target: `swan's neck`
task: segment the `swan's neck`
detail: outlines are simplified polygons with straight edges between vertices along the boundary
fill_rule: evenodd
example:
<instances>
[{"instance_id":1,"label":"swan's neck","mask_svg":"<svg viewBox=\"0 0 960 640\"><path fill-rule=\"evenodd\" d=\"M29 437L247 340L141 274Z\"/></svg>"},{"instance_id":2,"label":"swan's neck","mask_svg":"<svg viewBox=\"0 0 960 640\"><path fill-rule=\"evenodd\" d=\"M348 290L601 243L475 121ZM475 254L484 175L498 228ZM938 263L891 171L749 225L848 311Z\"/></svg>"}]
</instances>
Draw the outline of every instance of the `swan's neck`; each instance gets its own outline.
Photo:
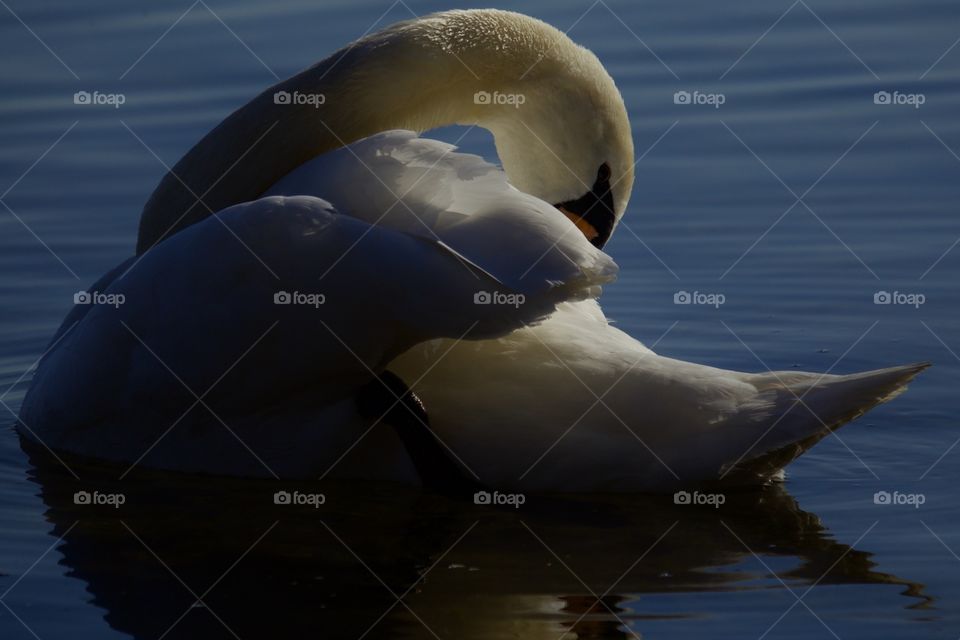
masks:
<instances>
[{"instance_id":1,"label":"swan's neck","mask_svg":"<svg viewBox=\"0 0 960 640\"><path fill-rule=\"evenodd\" d=\"M258 198L277 180L315 156L385 130L402 128L420 132L451 124L476 124L492 130L503 165L512 183L522 190L557 203L581 195L585 188L569 169L593 177L597 166L575 166L585 155L582 148L561 148L585 139L609 137L601 131L566 132L567 122L593 122L597 100L590 96L613 92L624 111L614 85L596 59L574 45L559 31L541 22L509 12L488 10L448 12L397 25L345 48L316 65L272 87L229 116L197 144L166 175L147 202L141 220L137 251L142 253L162 239L226 207ZM507 97L502 104L486 104L474 96L481 91L509 96L523 95L524 104L518 108ZM584 113L571 115L571 105L582 105ZM556 184L569 185L569 193L557 193ZM553 149L542 149L543 141L553 139ZM532 131L538 127L554 127L556 131Z\"/></svg>"},{"instance_id":2,"label":"swan's neck","mask_svg":"<svg viewBox=\"0 0 960 640\"><path fill-rule=\"evenodd\" d=\"M398 68L393 72L397 87L406 86L407 92L390 94L389 87L376 88L361 81L365 68L375 61L347 49L270 88L230 115L190 150L162 180L146 204L141 220L137 250L141 253L169 235L231 205L256 199L274 183L296 167L317 155L383 130L398 128L425 130L431 123L446 124L440 113L432 113L426 80ZM274 96L290 96L291 104L286 104ZM308 100L314 103L293 104L295 100Z\"/></svg>"}]
</instances>

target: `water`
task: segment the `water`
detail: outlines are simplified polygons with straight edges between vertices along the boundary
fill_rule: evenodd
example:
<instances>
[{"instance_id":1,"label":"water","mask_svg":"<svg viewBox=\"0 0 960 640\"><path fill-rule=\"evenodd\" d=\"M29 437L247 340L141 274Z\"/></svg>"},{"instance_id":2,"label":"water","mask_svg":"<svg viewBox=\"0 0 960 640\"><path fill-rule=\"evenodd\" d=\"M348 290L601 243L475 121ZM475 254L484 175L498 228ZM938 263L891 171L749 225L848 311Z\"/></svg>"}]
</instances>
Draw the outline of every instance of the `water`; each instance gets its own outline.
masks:
<instances>
[{"instance_id":1,"label":"water","mask_svg":"<svg viewBox=\"0 0 960 640\"><path fill-rule=\"evenodd\" d=\"M790 467L784 485L735 495L721 509L674 506L670 496L532 499L519 510L475 508L385 487L317 487L331 497L321 510L273 507L271 484L169 478L143 473L122 485L128 501L121 509L77 507L71 497L78 488L119 489L100 470L73 463L83 485L40 452L25 453L12 430L0 431L0 626L4 638L140 637L199 637L325 634L334 637L447 638L664 636L956 638L960 631L960 533L956 509L956 427L960 296L957 292L960 176L957 74L960 64L960 6L928 2L698 2L518 3L509 6L554 23L597 52L624 92L641 161L628 216L607 249L623 268L620 280L603 294L603 306L621 327L670 356L742 370L801 368L845 372L925 359L936 363L903 396L829 438ZM380 16L380 25L453 5L374 2L195 3L168 3L149 9L115 1L9 3L31 30L0 9L0 185L7 208L0 211L0 399L15 413L30 380L27 374L71 304L72 293L130 254L143 201L164 172L199 137L248 97L362 34ZM71 95L81 90L125 93L122 108L74 106ZM673 305L676 292L722 293L722 307ZM924 305L874 305L877 291L922 293ZM873 104L877 91L924 95L921 107ZM877 491L924 495L921 507L873 504ZM724 95L721 107L674 103L677 91ZM491 156L489 136L471 131L461 146Z\"/></svg>"}]
</instances>

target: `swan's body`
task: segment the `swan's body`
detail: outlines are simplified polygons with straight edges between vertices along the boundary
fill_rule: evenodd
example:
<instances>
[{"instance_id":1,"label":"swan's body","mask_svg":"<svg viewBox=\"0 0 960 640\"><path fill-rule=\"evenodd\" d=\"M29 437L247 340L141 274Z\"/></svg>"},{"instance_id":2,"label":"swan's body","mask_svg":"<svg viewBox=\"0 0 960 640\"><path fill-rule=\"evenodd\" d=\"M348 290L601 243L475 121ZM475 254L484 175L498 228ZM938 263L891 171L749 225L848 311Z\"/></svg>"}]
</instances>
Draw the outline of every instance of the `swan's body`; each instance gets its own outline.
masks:
<instances>
[{"instance_id":1,"label":"swan's body","mask_svg":"<svg viewBox=\"0 0 960 640\"><path fill-rule=\"evenodd\" d=\"M142 454L146 466L226 474L304 476L321 474L369 425L354 406L355 393L405 349L435 337L483 339L541 320L561 301L584 298L613 277L616 266L552 207L509 186L498 169L475 156L451 153L448 144L419 139L410 132L387 132L304 165L300 174L324 166L332 195L353 192L352 183L365 178L406 188L407 194L386 216L373 186L358 198L340 197L336 209L319 197L278 195L231 207L180 232L149 252L122 265L90 289L126 300L122 305L77 306L38 369L21 412L22 423L52 448L130 463ZM475 304L478 291L523 296L521 304ZM276 295L300 296L301 303L276 304ZM206 404L188 412L197 395ZM298 172L277 185L296 183Z\"/></svg>"},{"instance_id":2,"label":"swan's body","mask_svg":"<svg viewBox=\"0 0 960 640\"><path fill-rule=\"evenodd\" d=\"M325 473L416 482L417 473L399 437L358 408L358 394L384 370L399 374L426 401L432 428L485 484L531 490L658 490L721 479L754 481L768 477L839 425L900 391L922 365L844 376L738 373L662 358L609 324L594 299L617 268L599 249L625 208L632 179L632 150L623 103L596 58L541 22L501 11L443 13L389 29L346 50L342 68L327 61L280 85L288 91L325 88L332 100L349 96L352 105L323 112L345 130L345 147L317 129L316 114L272 109L264 94L229 118L191 151L155 192L144 213L138 246L144 251L105 276L91 290L125 297L125 305L77 307L67 318L39 367L21 412L20 432L52 449L157 468L245 476L316 477ZM530 125L513 114L460 104L460 93L491 86L454 65L472 64L490 74L537 61L536 51L546 54L526 85L533 107ZM419 129L451 122L477 122L493 130L507 175L491 165L408 131L377 132L404 124ZM397 71L431 97L397 96L392 119L369 101L363 80L400 55ZM279 292L323 295L304 304L274 304ZM474 304L478 292L496 292L519 304ZM424 56L429 69L449 74L429 81L409 70ZM275 118L282 121L276 142L253 144ZM561 133L571 118L582 126L572 147ZM549 96L553 78L571 97ZM199 195L216 218L192 205ZM390 83L376 102L389 105ZM552 148L535 148L545 136Z\"/></svg>"}]
</instances>

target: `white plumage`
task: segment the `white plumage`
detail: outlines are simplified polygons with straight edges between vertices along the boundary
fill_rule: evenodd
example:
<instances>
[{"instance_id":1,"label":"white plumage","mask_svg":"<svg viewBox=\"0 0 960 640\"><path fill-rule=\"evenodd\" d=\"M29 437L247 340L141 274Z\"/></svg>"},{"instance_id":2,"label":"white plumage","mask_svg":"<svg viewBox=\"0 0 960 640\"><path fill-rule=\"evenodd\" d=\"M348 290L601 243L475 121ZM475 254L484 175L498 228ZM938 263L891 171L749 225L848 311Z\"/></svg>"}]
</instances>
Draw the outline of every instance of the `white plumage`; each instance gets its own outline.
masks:
<instances>
[{"instance_id":1,"label":"white plumage","mask_svg":"<svg viewBox=\"0 0 960 640\"><path fill-rule=\"evenodd\" d=\"M90 289L124 297L122 306L77 306L68 316L38 368L22 408L19 431L55 450L162 469L246 476L313 477L326 474L416 482L416 473L398 435L358 412L356 394L384 370L396 372L424 399L433 429L484 482L500 487L556 491L646 491L714 481L761 482L839 425L898 393L925 364L844 376L803 373L752 374L726 371L659 356L608 323L595 299L617 269L555 206L587 192L601 165L610 176L611 226L623 215L633 178L633 152L623 100L597 59L553 28L519 14L488 10L436 14L377 33L272 89L331 92L323 109L279 107L266 92L233 114L191 150L156 190L143 214L138 254L106 275ZM506 171L411 132L449 123L481 124L492 131ZM486 108L468 98L477 90L526 91L529 110ZM209 217L194 204L198 192L219 211ZM493 293L509 302L490 304Z\"/></svg>"},{"instance_id":2,"label":"white plumage","mask_svg":"<svg viewBox=\"0 0 960 640\"><path fill-rule=\"evenodd\" d=\"M834 428L898 393L926 365L915 365L846 376L793 372L751 374L724 370L659 356L608 322L596 301L564 304L542 324L516 331L501 339L470 342L435 341L414 347L389 366L408 380L421 380L414 388L430 409L433 428L480 477L497 485L529 490L572 491L641 491L664 490L721 480L728 483L756 483L769 478Z\"/></svg>"},{"instance_id":3,"label":"white plumage","mask_svg":"<svg viewBox=\"0 0 960 640\"><path fill-rule=\"evenodd\" d=\"M569 220L550 205L511 186L503 171L474 155L455 153L452 145L419 137L413 132L399 130L380 134L317 157L294 170L269 189L265 195L312 195L329 200L338 210L368 223L441 242L515 292L526 293L548 280L567 288L610 281L616 273L616 265L607 255L595 250Z\"/></svg>"},{"instance_id":4,"label":"white plumage","mask_svg":"<svg viewBox=\"0 0 960 640\"><path fill-rule=\"evenodd\" d=\"M318 180L318 187L329 186L334 204L309 195L273 195L232 207L188 228L110 274L91 289L124 299L124 305L81 306L64 322L67 329L39 367L21 412L22 422L51 448L131 463L144 454L143 465L211 473L299 475L320 474L367 425L351 405L355 392L410 346L431 339L493 336L543 319L560 301L586 297L612 278L616 266L554 208L509 186L499 170L474 156L450 153L449 145L417 138L408 131L383 134L309 163L270 192L305 193L316 189L292 186L321 167L343 186ZM393 202L371 187L372 204L349 194L359 184L389 180L401 186L417 179L422 187ZM477 293L522 294L522 304L476 304ZM212 388L205 400L213 415L199 407L184 416L197 396ZM531 266L543 257L525 278L514 277L522 263ZM232 438L252 448L256 457L242 447L223 448ZM285 424L272 430L264 426L265 416ZM381 159L364 167L354 154ZM392 204L397 213L371 225ZM423 173L426 160L435 168Z\"/></svg>"}]
</instances>

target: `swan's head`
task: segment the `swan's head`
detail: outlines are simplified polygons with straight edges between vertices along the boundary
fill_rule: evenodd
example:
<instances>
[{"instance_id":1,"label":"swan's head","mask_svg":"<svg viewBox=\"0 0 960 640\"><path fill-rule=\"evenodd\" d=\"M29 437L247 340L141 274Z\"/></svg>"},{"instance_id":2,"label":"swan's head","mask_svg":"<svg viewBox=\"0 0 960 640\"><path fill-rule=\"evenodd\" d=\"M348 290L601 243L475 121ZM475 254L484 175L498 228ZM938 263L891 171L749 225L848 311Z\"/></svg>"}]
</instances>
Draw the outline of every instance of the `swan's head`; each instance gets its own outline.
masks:
<instances>
[{"instance_id":1,"label":"swan's head","mask_svg":"<svg viewBox=\"0 0 960 640\"><path fill-rule=\"evenodd\" d=\"M429 89L413 98L416 107L403 110L416 114L409 128L421 130L451 122L480 125L493 133L499 157L513 186L552 204L569 217L595 246L603 247L626 208L634 180L634 157L631 130L624 102L614 82L597 57L552 26L523 14L498 10L459 10L439 13L397 25L381 35L377 41L402 41L400 57L392 57L393 69L406 68L429 80ZM410 95L398 98L398 102L410 104ZM405 89L425 86L419 83L407 83ZM396 86L396 82L383 82L381 86Z\"/></svg>"},{"instance_id":2,"label":"swan's head","mask_svg":"<svg viewBox=\"0 0 960 640\"><path fill-rule=\"evenodd\" d=\"M529 75L530 80L525 103L511 119L509 115L491 123L500 159L512 183L521 190L553 204L573 222L595 246L603 248L626 209L634 179L634 154L629 122L622 99L612 80L592 53L579 47L566 52L579 55L582 66L564 67L564 71L534 68Z\"/></svg>"}]
</instances>

